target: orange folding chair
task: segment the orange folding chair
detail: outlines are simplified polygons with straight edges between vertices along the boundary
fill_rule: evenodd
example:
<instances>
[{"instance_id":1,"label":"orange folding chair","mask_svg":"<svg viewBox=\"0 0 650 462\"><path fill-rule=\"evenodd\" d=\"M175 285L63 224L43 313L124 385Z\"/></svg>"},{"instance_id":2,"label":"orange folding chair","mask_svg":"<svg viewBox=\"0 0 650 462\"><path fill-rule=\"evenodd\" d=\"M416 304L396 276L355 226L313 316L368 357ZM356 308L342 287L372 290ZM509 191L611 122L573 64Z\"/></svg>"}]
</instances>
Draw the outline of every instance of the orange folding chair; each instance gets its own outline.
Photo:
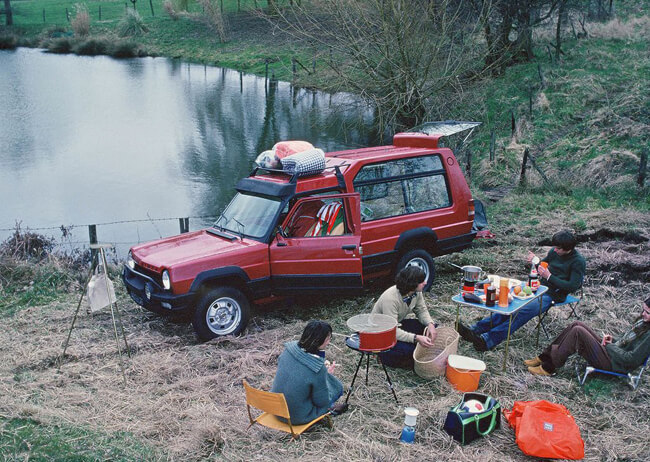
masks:
<instances>
[{"instance_id":1,"label":"orange folding chair","mask_svg":"<svg viewBox=\"0 0 650 462\"><path fill-rule=\"evenodd\" d=\"M280 393L269 392L257 389L249 385L245 379L243 383L246 395L246 402L250 423L249 428L256 423L274 429L286 432L291 434L293 439L295 439L308 429L321 420L325 419L329 428L332 428L332 421L329 412L320 416L308 423L299 425L292 425L287 404L284 395ZM263 411L258 417L254 418L250 407ZM278 417L286 418L287 422L281 421Z\"/></svg>"}]
</instances>

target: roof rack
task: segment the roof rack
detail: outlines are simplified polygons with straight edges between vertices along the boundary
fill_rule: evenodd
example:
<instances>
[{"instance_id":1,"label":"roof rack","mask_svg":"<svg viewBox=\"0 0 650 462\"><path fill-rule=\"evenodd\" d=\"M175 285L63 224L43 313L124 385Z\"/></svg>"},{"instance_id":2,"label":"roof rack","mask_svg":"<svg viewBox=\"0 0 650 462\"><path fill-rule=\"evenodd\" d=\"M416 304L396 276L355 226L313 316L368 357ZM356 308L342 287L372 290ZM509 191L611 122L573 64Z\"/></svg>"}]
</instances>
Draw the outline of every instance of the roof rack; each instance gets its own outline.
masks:
<instances>
[{"instance_id":1,"label":"roof rack","mask_svg":"<svg viewBox=\"0 0 650 462\"><path fill-rule=\"evenodd\" d=\"M262 171L272 173L277 173L286 175L290 176L289 183L297 183L298 176L298 172L292 172L280 169L276 169L258 166L255 166L253 170L249 173L248 177L252 177L256 175L258 171ZM342 163L342 164L330 166L326 166L323 170L323 172L327 170L333 169L337 179L339 187L343 190L346 190L345 180L341 171L340 167L351 165L347 163Z\"/></svg>"}]
</instances>

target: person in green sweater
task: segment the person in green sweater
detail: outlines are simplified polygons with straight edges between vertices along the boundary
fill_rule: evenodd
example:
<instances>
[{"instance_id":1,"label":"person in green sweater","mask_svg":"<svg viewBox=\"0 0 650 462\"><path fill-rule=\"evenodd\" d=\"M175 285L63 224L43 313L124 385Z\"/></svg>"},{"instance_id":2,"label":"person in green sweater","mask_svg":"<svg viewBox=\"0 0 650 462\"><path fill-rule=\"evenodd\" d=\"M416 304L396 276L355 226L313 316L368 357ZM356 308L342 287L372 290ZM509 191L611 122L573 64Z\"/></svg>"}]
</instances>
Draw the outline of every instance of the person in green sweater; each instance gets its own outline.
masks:
<instances>
[{"instance_id":1,"label":"person in green sweater","mask_svg":"<svg viewBox=\"0 0 650 462\"><path fill-rule=\"evenodd\" d=\"M340 381L332 375L336 365L325 360L325 349L331 340L332 328L327 322L316 320L310 320L306 326L299 341L292 341L285 343L285 349L278 359L278 367L271 391L284 394L288 407L292 424L302 424L307 423L328 412L339 414L345 411L347 404L334 404L343 395L343 387Z\"/></svg>"},{"instance_id":2,"label":"person in green sweater","mask_svg":"<svg viewBox=\"0 0 650 462\"><path fill-rule=\"evenodd\" d=\"M632 326L619 340L615 341L611 335L599 336L584 323L577 321L568 327L546 348L535 358L523 361L533 375L548 376L554 374L556 370L564 365L570 355L578 353L592 366L599 369L621 373L628 373L641 365L650 354L650 296L644 301L641 315L637 318Z\"/></svg>"},{"instance_id":3,"label":"person in green sweater","mask_svg":"<svg viewBox=\"0 0 650 462\"><path fill-rule=\"evenodd\" d=\"M542 284L548 287L548 291L542 295L541 300L542 306L540 312L544 313L555 303L559 303L565 300L568 293L578 290L582 285L585 273L586 263L584 258L575 247L577 242L575 236L569 231L564 230L554 234L551 241L554 246L541 261L548 263L548 267L539 266L538 271ZM458 331L465 340L471 341L478 351L486 351L494 348L507 338L510 320L510 315L494 314L482 319L469 328L459 321ZM519 309L513 317L509 333L513 333L529 321L540 314L539 304L535 303L530 303ZM536 257L533 253L529 252L527 261L532 262Z\"/></svg>"},{"instance_id":4,"label":"person in green sweater","mask_svg":"<svg viewBox=\"0 0 650 462\"><path fill-rule=\"evenodd\" d=\"M378 355L386 366L412 369L414 364L413 355L416 343L428 348L433 347L433 343L436 337L436 325L429 314L422 291L427 282L426 275L422 269L416 266L407 266L398 272L395 279L396 284L384 291L373 307L372 312L387 315L394 317L401 326L397 328L396 334L397 342L393 348ZM418 319L411 318L413 313Z\"/></svg>"}]
</instances>

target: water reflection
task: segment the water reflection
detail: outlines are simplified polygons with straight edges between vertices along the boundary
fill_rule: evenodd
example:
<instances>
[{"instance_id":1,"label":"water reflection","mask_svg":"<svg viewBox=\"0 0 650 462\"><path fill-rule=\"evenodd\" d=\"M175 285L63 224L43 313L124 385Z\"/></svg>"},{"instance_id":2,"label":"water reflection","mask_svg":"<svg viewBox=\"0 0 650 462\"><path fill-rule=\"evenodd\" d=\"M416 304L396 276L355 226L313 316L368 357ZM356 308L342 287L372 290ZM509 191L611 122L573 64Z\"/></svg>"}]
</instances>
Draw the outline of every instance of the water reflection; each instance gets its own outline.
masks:
<instances>
[{"instance_id":1,"label":"water reflection","mask_svg":"<svg viewBox=\"0 0 650 462\"><path fill-rule=\"evenodd\" d=\"M149 222L98 227L99 240L129 244L179 232L178 222L155 222L156 217L214 216L230 200L235 182L250 171L256 155L280 140L304 139L327 151L372 144L371 133L372 112L358 105L350 95L332 95L294 88L282 81L267 85L264 79L229 70L189 64L173 60L149 58L117 61L109 58L49 55L29 48L0 52L0 167L0 193L4 199L0 205L0 237L4 240L17 219L30 228L153 219ZM85 242L88 231L78 226L72 242ZM193 230L211 221L192 219L190 224Z\"/></svg>"}]
</instances>

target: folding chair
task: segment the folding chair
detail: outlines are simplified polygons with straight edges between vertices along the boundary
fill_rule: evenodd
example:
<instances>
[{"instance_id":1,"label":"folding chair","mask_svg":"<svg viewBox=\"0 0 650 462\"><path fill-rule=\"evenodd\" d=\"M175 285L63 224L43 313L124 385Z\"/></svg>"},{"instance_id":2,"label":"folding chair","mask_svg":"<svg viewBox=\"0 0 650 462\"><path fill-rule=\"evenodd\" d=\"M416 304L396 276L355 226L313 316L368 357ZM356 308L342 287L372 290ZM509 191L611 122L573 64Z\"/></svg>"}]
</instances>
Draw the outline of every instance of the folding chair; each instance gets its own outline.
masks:
<instances>
[{"instance_id":1,"label":"folding chair","mask_svg":"<svg viewBox=\"0 0 650 462\"><path fill-rule=\"evenodd\" d=\"M329 428L332 428L332 422L330 412L320 416L308 423L299 425L292 425L287 404L284 395L281 393L268 392L254 388L248 384L246 380L242 380L246 395L246 402L250 424L248 428L257 423L266 427L286 432L291 434L293 439L295 439L312 426L325 418ZM252 417L251 407L261 410L262 414L255 418ZM278 417L286 418L287 422L281 421Z\"/></svg>"},{"instance_id":2,"label":"folding chair","mask_svg":"<svg viewBox=\"0 0 650 462\"><path fill-rule=\"evenodd\" d=\"M570 294L566 298L564 301L559 303L553 302L550 308L544 313L542 315L539 321L547 339L551 339L544 323L544 320L551 308L556 307L568 306L572 310L568 318L575 316L577 320L579 317L577 311L576 311L581 301L583 296L583 292L582 288L577 291L575 296Z\"/></svg>"},{"instance_id":3,"label":"folding chair","mask_svg":"<svg viewBox=\"0 0 650 462\"><path fill-rule=\"evenodd\" d=\"M590 366L586 366L584 374L582 378L576 364L576 372L580 385L583 386L587 378L591 373L596 372L610 375L620 377L627 378L627 383L631 386L633 390L636 390L641 380L642 375L647 366L650 356L646 358L639 371L638 374L634 375L631 373L624 374L600 369Z\"/></svg>"}]
</instances>

